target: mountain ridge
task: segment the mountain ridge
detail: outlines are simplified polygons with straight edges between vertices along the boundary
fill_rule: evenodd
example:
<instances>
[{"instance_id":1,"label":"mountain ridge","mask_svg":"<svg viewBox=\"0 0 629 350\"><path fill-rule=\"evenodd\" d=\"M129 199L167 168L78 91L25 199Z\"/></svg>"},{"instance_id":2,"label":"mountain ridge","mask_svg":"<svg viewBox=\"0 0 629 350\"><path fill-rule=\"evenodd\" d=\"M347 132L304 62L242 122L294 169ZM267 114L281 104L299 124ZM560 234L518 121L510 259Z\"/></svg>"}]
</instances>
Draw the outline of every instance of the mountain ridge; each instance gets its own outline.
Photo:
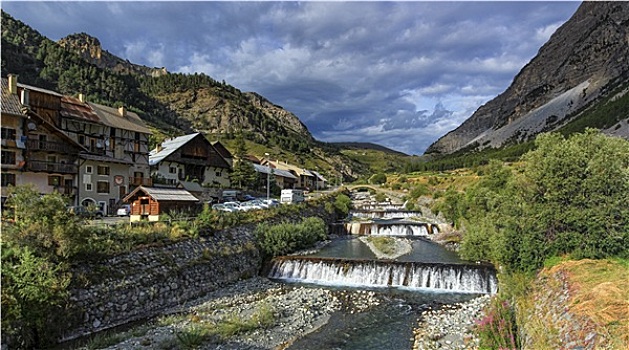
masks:
<instances>
[{"instance_id":1,"label":"mountain ridge","mask_svg":"<svg viewBox=\"0 0 629 350\"><path fill-rule=\"evenodd\" d=\"M448 154L463 148L500 147L511 142L521 142L532 138L540 132L555 130L589 106L599 101L628 80L629 76L629 12L629 3L603 2L584 2L570 19L561 26L540 49L535 57L523 67L505 91L476 110L470 118L429 146L426 153ZM569 94L570 98L564 99L562 104L556 100L564 94ZM519 128L511 125L516 122L522 124ZM581 91L572 91L580 86Z\"/></svg>"}]
</instances>

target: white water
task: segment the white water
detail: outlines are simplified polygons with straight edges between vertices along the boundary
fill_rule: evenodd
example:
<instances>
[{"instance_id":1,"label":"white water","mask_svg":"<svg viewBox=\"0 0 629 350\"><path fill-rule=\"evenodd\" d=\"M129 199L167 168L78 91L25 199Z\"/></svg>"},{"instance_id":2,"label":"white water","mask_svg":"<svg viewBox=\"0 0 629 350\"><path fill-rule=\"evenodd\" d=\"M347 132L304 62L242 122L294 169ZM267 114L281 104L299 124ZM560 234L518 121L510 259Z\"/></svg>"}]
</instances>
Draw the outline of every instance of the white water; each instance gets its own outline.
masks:
<instances>
[{"instance_id":1,"label":"white water","mask_svg":"<svg viewBox=\"0 0 629 350\"><path fill-rule=\"evenodd\" d=\"M404 236L425 237L429 235L430 233L427 225L419 224L405 224L385 225L373 224L371 228L371 235L378 236Z\"/></svg>"},{"instance_id":2,"label":"white water","mask_svg":"<svg viewBox=\"0 0 629 350\"><path fill-rule=\"evenodd\" d=\"M497 282L494 270L488 266L477 265L403 263L375 261L311 260L287 259L274 261L269 277L281 280L329 285L346 286L389 287L411 289L420 289L462 293L473 293L494 294L497 290Z\"/></svg>"},{"instance_id":3,"label":"white water","mask_svg":"<svg viewBox=\"0 0 629 350\"><path fill-rule=\"evenodd\" d=\"M396 211L379 211L357 212L352 212L351 215L352 217L363 218L376 218L389 219L418 217L422 217L422 213L417 211L403 211L400 210Z\"/></svg>"}]
</instances>

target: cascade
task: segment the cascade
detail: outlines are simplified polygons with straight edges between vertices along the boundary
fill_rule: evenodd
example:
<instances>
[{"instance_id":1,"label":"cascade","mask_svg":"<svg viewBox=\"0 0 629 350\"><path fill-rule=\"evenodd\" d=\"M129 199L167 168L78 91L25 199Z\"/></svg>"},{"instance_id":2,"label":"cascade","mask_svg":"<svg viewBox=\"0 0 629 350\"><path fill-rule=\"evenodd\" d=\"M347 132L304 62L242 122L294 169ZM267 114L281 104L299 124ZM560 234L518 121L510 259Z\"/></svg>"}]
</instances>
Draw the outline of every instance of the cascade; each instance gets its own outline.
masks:
<instances>
[{"instance_id":1,"label":"cascade","mask_svg":"<svg viewBox=\"0 0 629 350\"><path fill-rule=\"evenodd\" d=\"M329 258L287 257L273 259L269 278L294 282L301 282L330 285L362 287L386 287L433 290L462 293L470 293L493 294L497 292L497 282L495 269L491 265L469 264L450 264L369 260L353 260Z\"/></svg>"},{"instance_id":2,"label":"cascade","mask_svg":"<svg viewBox=\"0 0 629 350\"><path fill-rule=\"evenodd\" d=\"M396 219L416 217L421 217L422 213L418 211L397 210L387 211L368 211L356 210L351 212L350 211L350 216L359 218L382 219Z\"/></svg>"},{"instance_id":3,"label":"cascade","mask_svg":"<svg viewBox=\"0 0 629 350\"><path fill-rule=\"evenodd\" d=\"M429 223L408 221L404 222L388 222L390 223L374 222L369 222L352 222L345 224L346 231L351 234L365 235L384 236L422 237L425 237L429 235L438 233L438 226Z\"/></svg>"}]
</instances>

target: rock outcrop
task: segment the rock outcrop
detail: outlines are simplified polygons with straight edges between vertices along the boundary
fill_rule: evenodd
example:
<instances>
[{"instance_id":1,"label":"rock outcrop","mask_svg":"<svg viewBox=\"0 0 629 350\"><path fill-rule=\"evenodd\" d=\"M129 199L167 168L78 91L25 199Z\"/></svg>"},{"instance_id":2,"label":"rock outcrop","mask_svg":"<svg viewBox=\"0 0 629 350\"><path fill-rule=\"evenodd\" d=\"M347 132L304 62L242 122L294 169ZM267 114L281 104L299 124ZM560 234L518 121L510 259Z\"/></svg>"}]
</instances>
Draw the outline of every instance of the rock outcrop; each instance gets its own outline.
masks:
<instances>
[{"instance_id":1,"label":"rock outcrop","mask_svg":"<svg viewBox=\"0 0 629 350\"><path fill-rule=\"evenodd\" d=\"M112 54L107 51L103 51L99 40L85 33L67 35L58 41L59 45L69 51L74 52L81 56L85 60L103 69L109 69L120 74L135 74L146 75L155 77L168 74L166 68L155 68L134 64L120 58Z\"/></svg>"},{"instance_id":2,"label":"rock outcrop","mask_svg":"<svg viewBox=\"0 0 629 350\"><path fill-rule=\"evenodd\" d=\"M583 2L572 18L559 28L531 61L521 70L507 90L481 107L461 125L431 145L425 153L450 153L466 147L499 146L508 141L520 141L530 138L540 132L550 130L564 119L572 115L629 80L629 2Z\"/></svg>"}]
</instances>

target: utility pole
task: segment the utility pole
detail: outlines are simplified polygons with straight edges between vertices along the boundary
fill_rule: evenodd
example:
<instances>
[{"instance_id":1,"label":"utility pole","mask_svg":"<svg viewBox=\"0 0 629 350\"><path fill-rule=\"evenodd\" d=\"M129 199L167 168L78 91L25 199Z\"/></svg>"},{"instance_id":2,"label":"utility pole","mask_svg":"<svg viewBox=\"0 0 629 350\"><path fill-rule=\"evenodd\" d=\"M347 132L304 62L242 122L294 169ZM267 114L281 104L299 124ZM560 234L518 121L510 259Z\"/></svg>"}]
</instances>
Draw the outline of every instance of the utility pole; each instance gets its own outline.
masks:
<instances>
[{"instance_id":1,"label":"utility pole","mask_svg":"<svg viewBox=\"0 0 629 350\"><path fill-rule=\"evenodd\" d=\"M267 172L267 187L266 185L267 193L267 200L271 199L270 198L270 168L271 170L269 159L270 154L269 153L265 153L265 157L267 158L267 167L269 168L269 172Z\"/></svg>"}]
</instances>

